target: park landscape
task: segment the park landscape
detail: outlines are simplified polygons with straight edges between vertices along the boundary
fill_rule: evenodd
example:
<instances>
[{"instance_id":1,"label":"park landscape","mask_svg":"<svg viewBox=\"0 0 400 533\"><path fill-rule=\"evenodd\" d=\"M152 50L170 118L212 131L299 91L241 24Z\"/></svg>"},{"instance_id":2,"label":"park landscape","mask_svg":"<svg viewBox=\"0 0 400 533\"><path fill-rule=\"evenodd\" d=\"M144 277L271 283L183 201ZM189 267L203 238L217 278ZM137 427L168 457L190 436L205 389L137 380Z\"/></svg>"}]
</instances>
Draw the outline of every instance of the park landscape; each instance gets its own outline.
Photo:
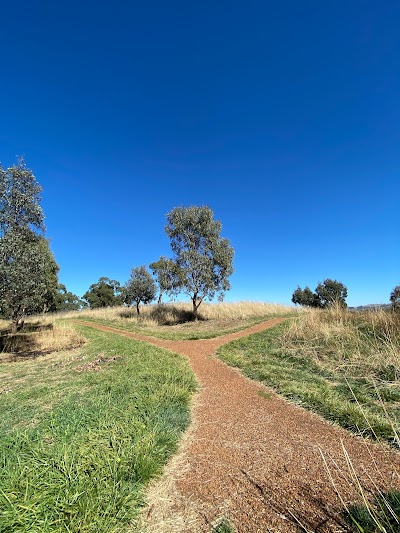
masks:
<instances>
[{"instance_id":1,"label":"park landscape","mask_svg":"<svg viewBox=\"0 0 400 533\"><path fill-rule=\"evenodd\" d=\"M253 531L328 531L394 532L399 530L400 506L399 404L400 400L400 288L396 286L388 297L388 305L359 310L346 307L347 287L335 279L325 279L312 292L309 287L294 289L292 306L254 302L223 303L233 269L233 250L208 206L177 207L167 215L166 232L171 241L171 257L161 257L149 265L134 266L125 285L103 276L80 298L58 283L58 266L45 237L39 185L23 161L1 172L0 304L1 308L0 408L0 531L129 531L202 531L206 532ZM186 301L173 301L184 293Z\"/></svg>"}]
</instances>

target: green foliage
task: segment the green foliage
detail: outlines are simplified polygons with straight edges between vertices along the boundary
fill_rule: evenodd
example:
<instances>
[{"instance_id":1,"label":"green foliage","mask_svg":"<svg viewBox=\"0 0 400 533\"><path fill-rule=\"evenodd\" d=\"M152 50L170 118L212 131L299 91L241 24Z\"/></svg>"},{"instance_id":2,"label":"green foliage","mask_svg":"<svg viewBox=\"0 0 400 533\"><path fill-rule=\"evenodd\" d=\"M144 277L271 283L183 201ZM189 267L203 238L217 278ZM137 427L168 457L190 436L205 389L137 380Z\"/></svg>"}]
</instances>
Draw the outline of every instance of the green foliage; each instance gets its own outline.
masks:
<instances>
[{"instance_id":1,"label":"green foliage","mask_svg":"<svg viewBox=\"0 0 400 533\"><path fill-rule=\"evenodd\" d=\"M50 250L48 241L43 238L44 224L44 216L39 203L41 188L32 172L27 168L22 160L18 164L5 170L0 167L0 312L4 317L12 319L14 331L26 313L49 311L53 307L57 289L57 279L58 267Z\"/></svg>"},{"instance_id":2,"label":"green foliage","mask_svg":"<svg viewBox=\"0 0 400 533\"><path fill-rule=\"evenodd\" d=\"M294 292L291 300L294 304L298 304L302 306L311 307L319 307L319 301L316 294L312 292L307 285L304 290L298 286Z\"/></svg>"},{"instance_id":3,"label":"green foliage","mask_svg":"<svg viewBox=\"0 0 400 533\"><path fill-rule=\"evenodd\" d=\"M400 308L400 285L399 285L395 287L394 288L392 292L391 291L390 299L391 305L393 310L399 310Z\"/></svg>"},{"instance_id":4,"label":"green foliage","mask_svg":"<svg viewBox=\"0 0 400 533\"><path fill-rule=\"evenodd\" d=\"M56 294L58 266L49 248L48 241L30 231L21 230L17 228L8 231L6 235L0 240L0 308L2 316L12 319L15 328L26 314L48 311L53 308Z\"/></svg>"},{"instance_id":5,"label":"green foliage","mask_svg":"<svg viewBox=\"0 0 400 533\"><path fill-rule=\"evenodd\" d=\"M66 286L63 284L58 284L57 291L55 297L54 306L49 310L60 311L72 311L81 309L87 305L87 304L76 295L67 290Z\"/></svg>"},{"instance_id":6,"label":"green foliage","mask_svg":"<svg viewBox=\"0 0 400 533\"><path fill-rule=\"evenodd\" d=\"M129 280L125 285L123 289L123 301L128 305L136 304L137 314L140 315L139 307L140 303L147 304L154 300L156 295L157 289L156 285L149 272L147 271L145 266L141 266L132 269Z\"/></svg>"},{"instance_id":7,"label":"green foliage","mask_svg":"<svg viewBox=\"0 0 400 533\"><path fill-rule=\"evenodd\" d=\"M329 307L336 304L342 307L347 307L346 301L347 295L347 287L342 283L336 280L334 280L327 278L323 283L319 283L316 289L316 294L320 303L320 307L325 308Z\"/></svg>"},{"instance_id":8,"label":"green foliage","mask_svg":"<svg viewBox=\"0 0 400 533\"><path fill-rule=\"evenodd\" d=\"M82 298L87 301L91 308L114 307L122 304L122 299L120 283L118 281L112 280L106 277L100 277L97 283L91 285L88 290L83 296Z\"/></svg>"},{"instance_id":9,"label":"green foliage","mask_svg":"<svg viewBox=\"0 0 400 533\"><path fill-rule=\"evenodd\" d=\"M396 491L389 491L391 492L378 494L368 506L364 505L353 505L349 507L347 516L349 524L354 531L358 531L362 533L374 533L378 532L395 533L399 531L400 527L400 492Z\"/></svg>"},{"instance_id":10,"label":"green foliage","mask_svg":"<svg viewBox=\"0 0 400 533\"><path fill-rule=\"evenodd\" d=\"M193 207L177 207L167 214L167 223L165 230L171 241L171 247L174 254L174 262L179 272L179 285L173 289L185 291L192 300L194 317L197 318L198 308L204 299L211 299L217 294L222 301L225 291L230 289L229 277L233 272L233 259L234 251L228 240L220 236L222 226L219 221L214 220L212 210L207 207L191 206Z\"/></svg>"},{"instance_id":11,"label":"green foliage","mask_svg":"<svg viewBox=\"0 0 400 533\"><path fill-rule=\"evenodd\" d=\"M16 228L24 228L36 231L44 231L44 217L43 212L40 206L40 196L41 188L31 170L28 170L22 158L17 165L4 169L0 165L0 230L3 235Z\"/></svg>"},{"instance_id":12,"label":"green foliage","mask_svg":"<svg viewBox=\"0 0 400 533\"><path fill-rule=\"evenodd\" d=\"M212 533L234 533L234 530L230 522L227 518L223 517L217 521L217 523L213 526Z\"/></svg>"},{"instance_id":13,"label":"green foliage","mask_svg":"<svg viewBox=\"0 0 400 533\"><path fill-rule=\"evenodd\" d=\"M159 260L150 264L149 266L156 278L159 288L159 294L158 303L161 304L162 300L162 296L164 292L171 295L175 293L177 289L181 286L180 270L175 262L163 256L161 256Z\"/></svg>"},{"instance_id":14,"label":"green foliage","mask_svg":"<svg viewBox=\"0 0 400 533\"><path fill-rule=\"evenodd\" d=\"M343 283L328 278L322 283L318 283L314 294L307 285L303 291L299 285L293 294L291 301L295 304L308 307L317 308L327 308L333 305L338 305L342 307L347 307L346 301L347 295L347 288Z\"/></svg>"},{"instance_id":15,"label":"green foliage","mask_svg":"<svg viewBox=\"0 0 400 533\"><path fill-rule=\"evenodd\" d=\"M117 335L79 328L90 341L76 358L66 354L51 365L47 359L0 366L7 393L0 395L0 409L5 415L0 422L0 532L36 532L48 533L57 531L105 533L128 530L143 504L143 491L150 478L160 473L162 466L176 449L180 434L189 422L189 399L196 385L187 362L176 354ZM91 371L91 362L98 360L101 352L101 371Z\"/></svg>"}]
</instances>

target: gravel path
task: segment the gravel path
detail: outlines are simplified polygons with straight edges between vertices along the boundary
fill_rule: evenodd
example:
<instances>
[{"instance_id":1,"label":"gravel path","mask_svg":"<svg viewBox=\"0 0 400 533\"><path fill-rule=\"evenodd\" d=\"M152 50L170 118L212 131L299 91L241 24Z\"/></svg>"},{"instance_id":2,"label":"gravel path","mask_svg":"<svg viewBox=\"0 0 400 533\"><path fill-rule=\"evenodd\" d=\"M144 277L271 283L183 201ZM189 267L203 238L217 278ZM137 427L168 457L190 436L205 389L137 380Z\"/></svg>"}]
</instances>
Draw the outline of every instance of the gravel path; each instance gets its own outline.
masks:
<instances>
[{"instance_id":1,"label":"gravel path","mask_svg":"<svg viewBox=\"0 0 400 533\"><path fill-rule=\"evenodd\" d=\"M193 422L182 442L180 450L167 467L164 476L151 487L148 496L149 505L144 519L146 531L155 532L210 532L221 517L227 517L237 532L299 532L329 533L348 531L342 517L343 505L357 500L357 494L343 448L347 451L355 471L367 495L378 487L385 491L392 487L400 488L400 454L385 446L376 444L351 435L346 431L325 421L316 415L290 403L259 383L248 379L213 356L220 345L278 324L283 319L273 319L242 331L207 340L180 341L164 340L89 323L84 325L142 340L187 356L201 388L193 407ZM333 481L340 494L340 500L333 486Z\"/></svg>"}]
</instances>

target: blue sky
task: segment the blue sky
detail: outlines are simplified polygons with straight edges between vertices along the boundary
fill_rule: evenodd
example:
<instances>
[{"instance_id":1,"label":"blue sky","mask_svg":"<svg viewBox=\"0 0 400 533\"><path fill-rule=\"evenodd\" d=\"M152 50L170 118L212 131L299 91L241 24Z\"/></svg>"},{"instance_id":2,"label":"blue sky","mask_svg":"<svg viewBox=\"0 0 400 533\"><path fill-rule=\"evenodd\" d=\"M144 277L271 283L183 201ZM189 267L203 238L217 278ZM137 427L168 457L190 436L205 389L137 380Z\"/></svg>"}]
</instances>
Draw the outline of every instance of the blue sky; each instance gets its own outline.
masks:
<instances>
[{"instance_id":1,"label":"blue sky","mask_svg":"<svg viewBox=\"0 0 400 533\"><path fill-rule=\"evenodd\" d=\"M393 287L400 283L399 213L398 208L400 156L400 3L396 1L210 1L198 2L176 1L52 2L15 0L2 5L0 111L0 162L6 167L16 163L16 155L23 155L43 188L42 203L52 250L60 267L60 281L80 296L102 275L125 282L131 268L170 254L168 239L164 232L165 214L178 205L209 205L223 225L223 234L235 247L235 270L227 300L258 300L288 303L297 285L314 287L328 276L347 284L349 305L386 302Z\"/></svg>"}]
</instances>

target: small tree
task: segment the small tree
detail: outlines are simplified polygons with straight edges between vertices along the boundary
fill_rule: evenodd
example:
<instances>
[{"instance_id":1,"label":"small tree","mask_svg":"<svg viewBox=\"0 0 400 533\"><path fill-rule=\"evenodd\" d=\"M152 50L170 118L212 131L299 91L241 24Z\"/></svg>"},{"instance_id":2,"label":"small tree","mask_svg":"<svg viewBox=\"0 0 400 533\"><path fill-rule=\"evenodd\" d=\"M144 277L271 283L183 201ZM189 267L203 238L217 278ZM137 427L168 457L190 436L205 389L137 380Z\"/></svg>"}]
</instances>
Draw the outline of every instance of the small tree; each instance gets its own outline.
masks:
<instances>
[{"instance_id":1,"label":"small tree","mask_svg":"<svg viewBox=\"0 0 400 533\"><path fill-rule=\"evenodd\" d=\"M340 305L342 307L347 307L346 301L347 295L347 287L342 283L336 280L334 280L327 278L323 283L319 283L316 289L316 294L320 303L320 307L325 308L329 307L336 304Z\"/></svg>"},{"instance_id":2,"label":"small tree","mask_svg":"<svg viewBox=\"0 0 400 533\"><path fill-rule=\"evenodd\" d=\"M302 306L311 307L320 307L318 298L316 294L312 292L307 285L304 290L298 286L294 292L292 296L292 300L291 300L294 304L298 304Z\"/></svg>"},{"instance_id":3,"label":"small tree","mask_svg":"<svg viewBox=\"0 0 400 533\"><path fill-rule=\"evenodd\" d=\"M111 280L107 277L100 277L97 283L91 285L88 290L83 296L82 298L87 301L91 308L97 308L118 306L122 304L121 287L119 282L115 280Z\"/></svg>"},{"instance_id":4,"label":"small tree","mask_svg":"<svg viewBox=\"0 0 400 533\"><path fill-rule=\"evenodd\" d=\"M139 308L140 303L147 304L154 300L157 292L157 288L155 283L145 266L141 266L132 269L129 280L125 285L123 291L123 301L128 305L136 304L137 315L141 314Z\"/></svg>"},{"instance_id":5,"label":"small tree","mask_svg":"<svg viewBox=\"0 0 400 533\"><path fill-rule=\"evenodd\" d=\"M390 295L390 299L391 305L393 310L397 310L400 309L400 285L399 285L395 287L394 288Z\"/></svg>"},{"instance_id":6,"label":"small tree","mask_svg":"<svg viewBox=\"0 0 400 533\"><path fill-rule=\"evenodd\" d=\"M165 230L171 241L171 247L174 254L173 261L179 274L177 281L178 285L173 289L185 291L190 297L192 302L194 319L198 320L198 309L205 298L212 299L217 293L219 300L223 299L225 291L230 289L229 277L233 272L233 261L234 251L228 240L220 236L222 226L219 221L214 220L212 210L207 207L191 206L193 207L177 207L167 214L167 223Z\"/></svg>"},{"instance_id":7,"label":"small tree","mask_svg":"<svg viewBox=\"0 0 400 533\"><path fill-rule=\"evenodd\" d=\"M158 304L161 304L163 293L174 294L181 285L181 272L176 263L168 258L161 256L159 260L150 264L149 266L156 278L159 290Z\"/></svg>"}]
</instances>

